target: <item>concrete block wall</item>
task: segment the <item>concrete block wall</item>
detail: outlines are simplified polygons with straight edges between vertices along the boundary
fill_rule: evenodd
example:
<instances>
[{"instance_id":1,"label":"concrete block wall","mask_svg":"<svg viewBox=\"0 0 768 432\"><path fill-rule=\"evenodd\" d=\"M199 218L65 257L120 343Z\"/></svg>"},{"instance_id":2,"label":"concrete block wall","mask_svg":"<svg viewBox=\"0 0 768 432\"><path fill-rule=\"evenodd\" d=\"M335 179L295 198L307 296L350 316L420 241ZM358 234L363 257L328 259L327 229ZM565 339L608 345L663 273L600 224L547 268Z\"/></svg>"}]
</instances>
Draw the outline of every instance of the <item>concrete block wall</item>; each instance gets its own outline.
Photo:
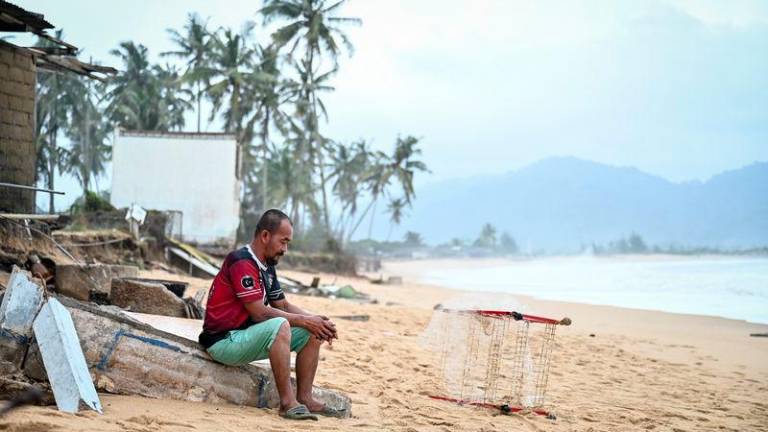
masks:
<instances>
[{"instance_id":1,"label":"concrete block wall","mask_svg":"<svg viewBox=\"0 0 768 432\"><path fill-rule=\"evenodd\" d=\"M36 148L34 139L35 123L35 103L36 69L33 57L26 51L0 41L0 182L5 182L33 186L35 182ZM33 213L35 209L35 192L0 187L0 212Z\"/></svg>"}]
</instances>

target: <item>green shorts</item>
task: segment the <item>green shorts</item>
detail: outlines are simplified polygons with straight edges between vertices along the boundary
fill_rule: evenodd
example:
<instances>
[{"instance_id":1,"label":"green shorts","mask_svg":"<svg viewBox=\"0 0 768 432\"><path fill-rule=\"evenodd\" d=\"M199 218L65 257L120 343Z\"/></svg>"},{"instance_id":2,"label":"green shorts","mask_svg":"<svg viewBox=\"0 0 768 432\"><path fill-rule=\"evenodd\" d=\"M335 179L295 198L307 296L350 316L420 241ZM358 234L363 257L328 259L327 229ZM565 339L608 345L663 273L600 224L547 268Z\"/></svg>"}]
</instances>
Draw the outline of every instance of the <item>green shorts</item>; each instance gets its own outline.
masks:
<instances>
[{"instance_id":1,"label":"green shorts","mask_svg":"<svg viewBox=\"0 0 768 432\"><path fill-rule=\"evenodd\" d=\"M282 324L288 321L284 318L276 317L251 326L245 329L230 331L225 339L220 340L206 350L215 361L228 365L243 365L258 360L267 359L272 345ZM310 334L306 329L298 327L291 327L291 351L298 352L304 347L310 338Z\"/></svg>"}]
</instances>

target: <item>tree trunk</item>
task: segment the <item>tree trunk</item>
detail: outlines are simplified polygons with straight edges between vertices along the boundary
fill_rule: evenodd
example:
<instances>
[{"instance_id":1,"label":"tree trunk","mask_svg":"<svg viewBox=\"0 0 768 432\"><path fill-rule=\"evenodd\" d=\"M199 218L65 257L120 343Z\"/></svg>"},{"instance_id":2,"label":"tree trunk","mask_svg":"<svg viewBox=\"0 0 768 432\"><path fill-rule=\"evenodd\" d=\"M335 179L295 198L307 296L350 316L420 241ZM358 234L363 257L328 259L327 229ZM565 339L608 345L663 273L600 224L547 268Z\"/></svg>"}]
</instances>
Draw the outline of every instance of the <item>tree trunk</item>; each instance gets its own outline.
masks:
<instances>
[{"instance_id":1,"label":"tree trunk","mask_svg":"<svg viewBox=\"0 0 768 432\"><path fill-rule=\"evenodd\" d=\"M308 44L307 53L307 65L308 97L310 104L308 115L311 115L310 130L310 140L309 144L310 148L315 148L315 153L316 163L320 173L321 189L323 204L322 209L323 221L325 226L326 236L331 236L327 195L326 188L326 182L323 163L322 146L322 142L316 139L319 137L319 119L316 106L317 102L314 87L314 53L311 46Z\"/></svg>"},{"instance_id":2,"label":"tree trunk","mask_svg":"<svg viewBox=\"0 0 768 432\"><path fill-rule=\"evenodd\" d=\"M54 190L54 181L56 162L58 158L58 150L56 146L56 139L54 134L50 134L49 140L49 144L51 147L49 154L48 167L48 182L47 186L49 190ZM54 194L49 193L49 214L53 214L55 210L54 209Z\"/></svg>"},{"instance_id":3,"label":"tree trunk","mask_svg":"<svg viewBox=\"0 0 768 432\"><path fill-rule=\"evenodd\" d=\"M375 216L376 208L377 207L376 204L374 204L372 213L371 214L371 220L369 226L368 239L371 239L372 235L372 229Z\"/></svg>"},{"instance_id":4,"label":"tree trunk","mask_svg":"<svg viewBox=\"0 0 768 432\"><path fill-rule=\"evenodd\" d=\"M268 192L268 172L269 168L268 163L268 140L269 132L268 130L270 118L270 109L265 109L265 115L262 126L263 165L262 186L262 207L264 211L268 210L269 208L267 196Z\"/></svg>"},{"instance_id":5,"label":"tree trunk","mask_svg":"<svg viewBox=\"0 0 768 432\"><path fill-rule=\"evenodd\" d=\"M83 177L83 187L84 195L86 195L89 189L90 171L90 161L91 157L90 144L90 109L86 106L85 118L84 137L84 148L83 155L84 161L82 177Z\"/></svg>"},{"instance_id":6,"label":"tree trunk","mask_svg":"<svg viewBox=\"0 0 768 432\"><path fill-rule=\"evenodd\" d=\"M330 228L329 213L327 196L326 187L326 180L324 170L324 166L322 153L322 149L318 149L317 155L320 172L321 183L321 187L323 203L323 214L326 231L326 235L330 237L332 234Z\"/></svg>"},{"instance_id":7,"label":"tree trunk","mask_svg":"<svg viewBox=\"0 0 768 432\"><path fill-rule=\"evenodd\" d=\"M364 219L367 214L374 205L376 202L378 198L378 196L374 196L371 201L354 226L347 236L347 242L349 242L350 241L352 236L356 231Z\"/></svg>"},{"instance_id":8,"label":"tree trunk","mask_svg":"<svg viewBox=\"0 0 768 432\"><path fill-rule=\"evenodd\" d=\"M201 131L201 97L202 95L201 84L198 80L197 87L197 91L198 89L197 96L197 132L200 133Z\"/></svg>"}]
</instances>

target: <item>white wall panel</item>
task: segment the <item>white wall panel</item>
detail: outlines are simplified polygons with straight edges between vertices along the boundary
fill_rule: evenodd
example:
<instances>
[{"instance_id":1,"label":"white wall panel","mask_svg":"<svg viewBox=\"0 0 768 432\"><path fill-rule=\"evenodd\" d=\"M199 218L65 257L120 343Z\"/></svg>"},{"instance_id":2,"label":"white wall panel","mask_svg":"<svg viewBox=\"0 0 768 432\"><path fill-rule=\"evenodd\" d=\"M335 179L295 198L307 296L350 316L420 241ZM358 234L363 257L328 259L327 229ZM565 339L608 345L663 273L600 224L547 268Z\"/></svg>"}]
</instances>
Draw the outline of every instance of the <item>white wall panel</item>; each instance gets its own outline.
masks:
<instances>
[{"instance_id":1,"label":"white wall panel","mask_svg":"<svg viewBox=\"0 0 768 432\"><path fill-rule=\"evenodd\" d=\"M183 213L183 239L207 244L218 241L234 242L239 221L240 183L237 177L237 145L233 136L219 135L130 133L122 132L115 135L113 150L111 204L120 208L136 203L147 209L160 210L177 210Z\"/></svg>"}]
</instances>

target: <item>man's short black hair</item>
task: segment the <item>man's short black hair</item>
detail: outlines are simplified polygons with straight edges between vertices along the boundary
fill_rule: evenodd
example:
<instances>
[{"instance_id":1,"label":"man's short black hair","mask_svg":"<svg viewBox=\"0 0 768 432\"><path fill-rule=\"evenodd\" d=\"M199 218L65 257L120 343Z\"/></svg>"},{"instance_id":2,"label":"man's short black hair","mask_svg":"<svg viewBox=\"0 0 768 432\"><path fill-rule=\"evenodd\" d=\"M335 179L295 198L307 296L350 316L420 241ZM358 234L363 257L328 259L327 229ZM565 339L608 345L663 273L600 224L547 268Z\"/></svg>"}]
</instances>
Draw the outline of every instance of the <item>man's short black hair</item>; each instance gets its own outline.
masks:
<instances>
[{"instance_id":1,"label":"man's short black hair","mask_svg":"<svg viewBox=\"0 0 768 432\"><path fill-rule=\"evenodd\" d=\"M277 209L270 209L265 212L258 221L254 234L254 236L258 236L263 230L266 230L273 235L278 229L283 220L287 220L292 225L291 219L283 212Z\"/></svg>"}]
</instances>

